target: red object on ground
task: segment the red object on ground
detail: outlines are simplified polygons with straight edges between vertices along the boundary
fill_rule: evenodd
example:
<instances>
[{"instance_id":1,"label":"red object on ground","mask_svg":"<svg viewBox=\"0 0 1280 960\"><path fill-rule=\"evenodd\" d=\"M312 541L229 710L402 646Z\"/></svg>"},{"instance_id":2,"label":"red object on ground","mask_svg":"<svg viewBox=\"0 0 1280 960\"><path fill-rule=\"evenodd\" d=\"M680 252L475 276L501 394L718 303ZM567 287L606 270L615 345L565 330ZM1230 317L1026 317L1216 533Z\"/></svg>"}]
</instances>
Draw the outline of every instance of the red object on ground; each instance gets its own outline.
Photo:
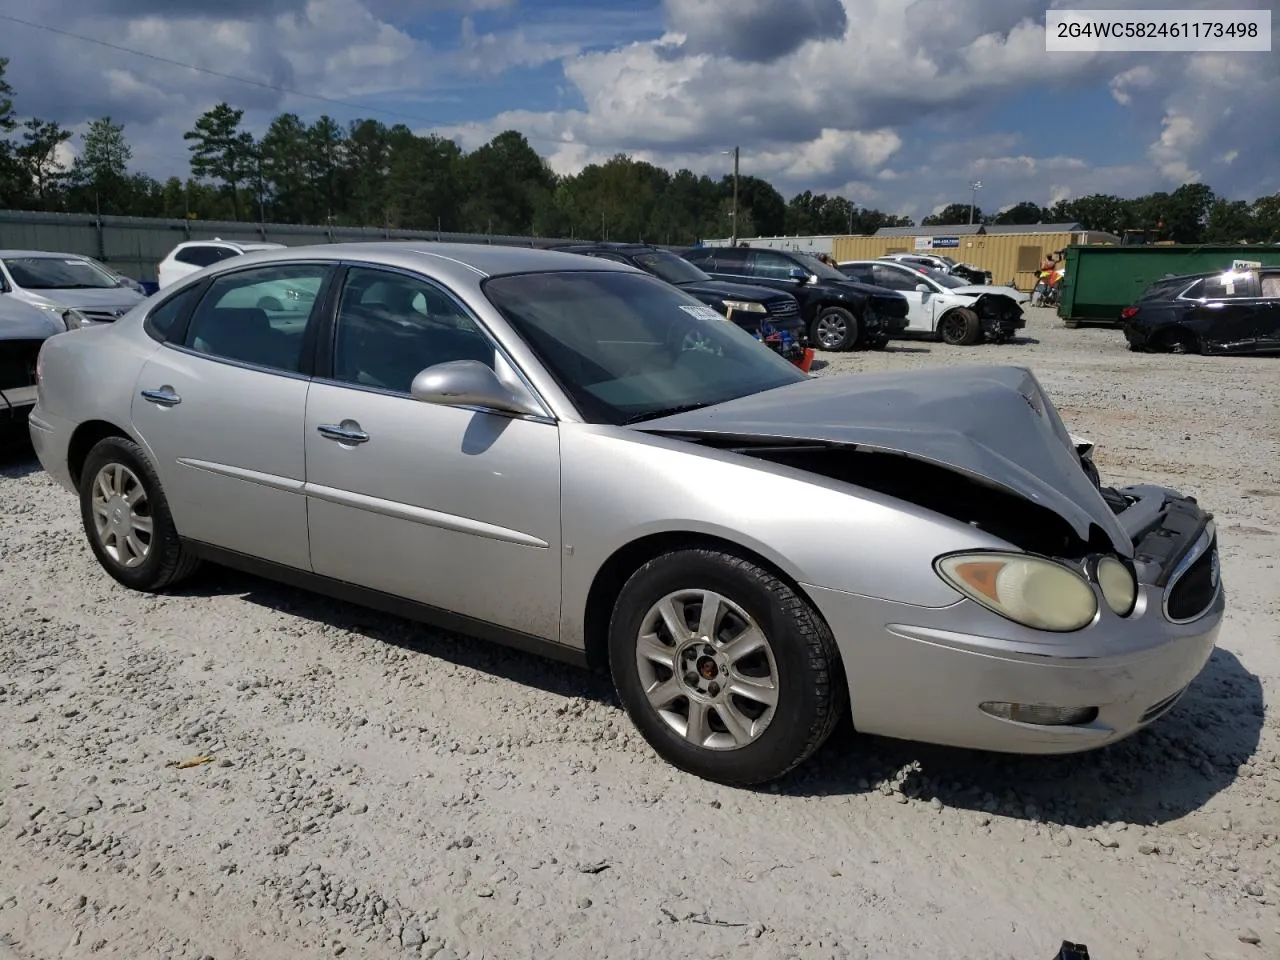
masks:
<instances>
[{"instance_id":1,"label":"red object on ground","mask_svg":"<svg viewBox=\"0 0 1280 960\"><path fill-rule=\"evenodd\" d=\"M804 372L808 373L814 358L815 352L813 348L805 348L802 358L792 362Z\"/></svg>"}]
</instances>

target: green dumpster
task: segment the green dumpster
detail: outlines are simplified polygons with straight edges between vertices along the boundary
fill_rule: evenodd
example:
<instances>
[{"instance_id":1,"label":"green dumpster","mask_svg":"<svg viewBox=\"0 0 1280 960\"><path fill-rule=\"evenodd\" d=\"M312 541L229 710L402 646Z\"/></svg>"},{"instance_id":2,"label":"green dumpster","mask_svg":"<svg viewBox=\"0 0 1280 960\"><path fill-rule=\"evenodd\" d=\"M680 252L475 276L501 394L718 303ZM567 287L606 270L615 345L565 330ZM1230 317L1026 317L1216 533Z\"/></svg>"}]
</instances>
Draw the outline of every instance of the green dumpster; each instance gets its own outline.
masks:
<instances>
[{"instance_id":1,"label":"green dumpster","mask_svg":"<svg viewBox=\"0 0 1280 960\"><path fill-rule=\"evenodd\" d=\"M1066 271L1062 283L1058 314L1069 326L1081 323L1117 324L1120 311L1135 300L1149 284L1164 277L1228 270L1234 260L1259 262L1266 266L1280 266L1280 245L1071 245L1066 250Z\"/></svg>"}]
</instances>

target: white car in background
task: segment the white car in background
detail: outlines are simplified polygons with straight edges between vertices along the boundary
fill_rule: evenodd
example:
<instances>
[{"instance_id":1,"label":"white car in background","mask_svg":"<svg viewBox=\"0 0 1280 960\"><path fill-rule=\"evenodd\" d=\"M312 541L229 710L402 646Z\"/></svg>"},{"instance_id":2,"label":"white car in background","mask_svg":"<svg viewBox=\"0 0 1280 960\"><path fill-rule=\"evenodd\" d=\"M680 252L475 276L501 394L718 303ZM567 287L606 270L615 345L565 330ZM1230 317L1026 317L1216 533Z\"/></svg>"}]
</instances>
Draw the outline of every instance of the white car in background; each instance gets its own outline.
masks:
<instances>
[{"instance_id":1,"label":"white car in background","mask_svg":"<svg viewBox=\"0 0 1280 960\"><path fill-rule=\"evenodd\" d=\"M284 248L283 244L268 242L253 242L225 241L215 237L213 240L189 241L178 244L161 262L158 269L158 286L162 289L195 272L213 264L248 252Z\"/></svg>"},{"instance_id":2,"label":"white car in background","mask_svg":"<svg viewBox=\"0 0 1280 960\"><path fill-rule=\"evenodd\" d=\"M973 285L942 271L926 270L890 260L855 260L838 263L838 269L852 279L899 292L909 301L908 327L902 336L935 338L954 345L971 345L987 340L998 343L1008 341L1018 329L1026 326L1021 304L1029 301L1029 295L1007 286Z\"/></svg>"}]
</instances>

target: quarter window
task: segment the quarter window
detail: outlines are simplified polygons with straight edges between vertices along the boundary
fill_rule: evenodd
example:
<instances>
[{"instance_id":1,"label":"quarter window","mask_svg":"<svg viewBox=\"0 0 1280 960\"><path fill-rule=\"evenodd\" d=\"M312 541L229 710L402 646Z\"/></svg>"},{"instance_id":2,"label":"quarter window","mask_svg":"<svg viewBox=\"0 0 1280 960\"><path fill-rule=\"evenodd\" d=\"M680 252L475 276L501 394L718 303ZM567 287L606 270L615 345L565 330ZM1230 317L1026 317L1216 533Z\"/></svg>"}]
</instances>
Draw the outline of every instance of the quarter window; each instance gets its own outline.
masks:
<instances>
[{"instance_id":1,"label":"quarter window","mask_svg":"<svg viewBox=\"0 0 1280 960\"><path fill-rule=\"evenodd\" d=\"M171 297L152 310L147 319L147 325L162 339L167 339L174 328L174 325L179 319L196 300L200 284L195 284Z\"/></svg>"},{"instance_id":2,"label":"quarter window","mask_svg":"<svg viewBox=\"0 0 1280 960\"><path fill-rule=\"evenodd\" d=\"M495 349L478 325L452 296L427 281L381 270L357 268L350 270L342 295L337 317L333 361L333 380L408 394L415 375L430 366L448 361L475 360L494 368Z\"/></svg>"},{"instance_id":3,"label":"quarter window","mask_svg":"<svg viewBox=\"0 0 1280 960\"><path fill-rule=\"evenodd\" d=\"M209 286L188 324L184 345L201 353L278 370L296 372L300 370L303 339L321 285L328 271L327 267L314 264L281 264L238 271L217 277Z\"/></svg>"}]
</instances>

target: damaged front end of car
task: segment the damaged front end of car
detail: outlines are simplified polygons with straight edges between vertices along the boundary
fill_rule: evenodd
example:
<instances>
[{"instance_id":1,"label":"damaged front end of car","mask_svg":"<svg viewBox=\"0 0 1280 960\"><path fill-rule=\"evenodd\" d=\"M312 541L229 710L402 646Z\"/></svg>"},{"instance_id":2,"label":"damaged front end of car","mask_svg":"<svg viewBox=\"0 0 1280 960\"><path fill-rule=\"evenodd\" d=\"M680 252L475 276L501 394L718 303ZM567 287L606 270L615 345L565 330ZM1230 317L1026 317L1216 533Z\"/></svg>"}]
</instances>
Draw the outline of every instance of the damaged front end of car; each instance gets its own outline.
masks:
<instances>
[{"instance_id":1,"label":"damaged front end of car","mask_svg":"<svg viewBox=\"0 0 1280 960\"><path fill-rule=\"evenodd\" d=\"M1030 554L1064 564L1094 585L1105 558L1115 559L1136 582L1166 592L1182 577L1180 563L1195 566L1198 593L1165 601L1177 615L1203 613L1216 600L1217 574L1213 574L1210 594L1203 593L1211 560L1200 558L1217 554L1212 518L1192 498L1162 487L1140 485L1118 488L1104 486L1093 461L1094 443L1071 435L1032 372L1015 367L973 367L914 374L872 374L819 380L651 422L645 428L894 498L954 520ZM1110 606L1116 615L1127 616L1129 601L1120 598Z\"/></svg>"},{"instance_id":2,"label":"damaged front end of car","mask_svg":"<svg viewBox=\"0 0 1280 960\"><path fill-rule=\"evenodd\" d=\"M983 331L987 338L997 342L1011 339L1017 331L1024 328L1027 322L1021 306L1010 297L1002 294L981 294L971 305L971 309L978 315Z\"/></svg>"}]
</instances>

